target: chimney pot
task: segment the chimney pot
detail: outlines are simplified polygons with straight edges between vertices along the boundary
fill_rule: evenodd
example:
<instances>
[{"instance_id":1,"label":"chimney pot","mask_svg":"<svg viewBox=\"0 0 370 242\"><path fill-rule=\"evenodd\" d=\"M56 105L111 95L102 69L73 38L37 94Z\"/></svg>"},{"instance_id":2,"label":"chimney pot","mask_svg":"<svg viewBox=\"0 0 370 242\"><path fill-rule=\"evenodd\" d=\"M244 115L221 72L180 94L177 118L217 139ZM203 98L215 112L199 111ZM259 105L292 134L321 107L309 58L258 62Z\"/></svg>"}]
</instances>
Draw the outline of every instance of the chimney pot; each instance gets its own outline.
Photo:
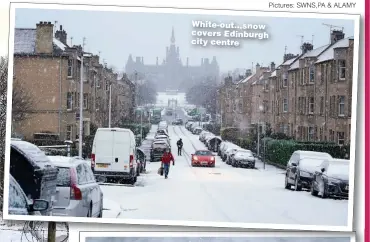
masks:
<instances>
[{"instance_id":1,"label":"chimney pot","mask_svg":"<svg viewBox=\"0 0 370 242\"><path fill-rule=\"evenodd\" d=\"M48 24L51 24L51 22L48 22Z\"/></svg>"},{"instance_id":2,"label":"chimney pot","mask_svg":"<svg viewBox=\"0 0 370 242\"><path fill-rule=\"evenodd\" d=\"M62 32L63 28L62 30L62 25L60 25L60 29Z\"/></svg>"}]
</instances>

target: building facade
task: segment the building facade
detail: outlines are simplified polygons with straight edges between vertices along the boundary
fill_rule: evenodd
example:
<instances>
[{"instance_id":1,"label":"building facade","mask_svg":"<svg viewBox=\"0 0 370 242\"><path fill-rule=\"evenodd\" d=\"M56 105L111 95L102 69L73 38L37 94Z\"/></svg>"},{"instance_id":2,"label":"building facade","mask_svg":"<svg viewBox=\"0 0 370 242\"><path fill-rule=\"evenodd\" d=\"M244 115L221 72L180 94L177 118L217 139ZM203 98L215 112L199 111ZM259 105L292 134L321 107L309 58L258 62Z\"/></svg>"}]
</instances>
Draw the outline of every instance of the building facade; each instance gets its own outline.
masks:
<instances>
[{"instance_id":1,"label":"building facade","mask_svg":"<svg viewBox=\"0 0 370 242\"><path fill-rule=\"evenodd\" d=\"M28 140L32 140L37 134L52 134L60 140L76 140L79 134L80 104L81 60L83 54L81 46L67 46L67 34L61 25L59 30L54 31L54 25L49 22L39 22L34 29L15 29L14 70L14 86L27 91L32 102L32 107L29 111L26 119L12 122L13 131ZM119 81L115 72L99 62L99 56L91 54L83 58L83 118L83 135L90 135L90 125L94 124L98 127L108 127L109 97L109 86L112 85L112 124L120 118L115 116L123 110L123 104L128 108L135 102L131 100L124 102L119 102L119 97L127 88L132 89L133 84L128 81ZM129 94L126 98L134 98Z\"/></svg>"},{"instance_id":2,"label":"building facade","mask_svg":"<svg viewBox=\"0 0 370 242\"><path fill-rule=\"evenodd\" d=\"M156 83L160 89L182 90L183 91L197 83L204 80L213 80L217 83L219 76L219 66L215 56L211 60L207 58L202 59L200 65L190 65L189 58L186 58L186 63L183 63L180 54L180 48L175 43L175 38L174 29L172 29L172 33L170 41L170 46L166 48L165 57L160 64L158 56L155 64L144 64L144 57L135 57L135 61L131 54L129 56L125 68L126 73L131 80L145 79Z\"/></svg>"},{"instance_id":3,"label":"building facade","mask_svg":"<svg viewBox=\"0 0 370 242\"><path fill-rule=\"evenodd\" d=\"M234 97L229 100L237 100L243 97L241 119L227 125L243 128L259 123L262 128L268 124L274 133L282 133L301 141L330 141L342 145L350 143L351 135L351 113L352 103L353 45L354 41L353 37L345 38L343 31L333 30L331 34L331 42L327 45L315 48L309 43L303 43L301 47L302 53L297 55L285 53L283 63L276 67L273 62L269 67L261 67L256 65L256 69L254 73L241 81L230 90L230 85L224 84L220 89L220 93L226 92L233 93ZM230 106L226 100L222 112L235 113L235 111L226 111ZM241 120L250 125L240 125ZM233 105L232 109L237 110L237 106ZM243 90L240 95L238 89Z\"/></svg>"}]
</instances>

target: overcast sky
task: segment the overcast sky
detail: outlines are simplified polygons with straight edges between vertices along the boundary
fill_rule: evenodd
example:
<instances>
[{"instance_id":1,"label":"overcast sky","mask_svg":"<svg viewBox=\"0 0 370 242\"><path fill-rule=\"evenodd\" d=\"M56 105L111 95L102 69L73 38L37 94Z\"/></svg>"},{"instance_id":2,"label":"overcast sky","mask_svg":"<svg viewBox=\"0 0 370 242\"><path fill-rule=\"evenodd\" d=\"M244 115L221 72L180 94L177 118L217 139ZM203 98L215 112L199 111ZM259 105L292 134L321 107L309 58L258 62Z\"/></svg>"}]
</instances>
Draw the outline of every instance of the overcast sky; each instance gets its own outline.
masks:
<instances>
[{"instance_id":1,"label":"overcast sky","mask_svg":"<svg viewBox=\"0 0 370 242\"><path fill-rule=\"evenodd\" d=\"M73 37L73 44L81 44L84 36L87 40L86 51L97 53L101 51L101 55L109 65L112 65L119 70L123 70L129 55L144 57L144 63L154 65L158 56L161 63L165 55L166 46L170 45L171 30L173 26L175 30L176 45L180 47L180 55L184 64L189 56L189 65L199 65L202 58L211 58L216 55L222 73L237 68L251 68L252 62L267 65L273 61L278 65L282 62L285 46L287 46L287 52L298 53L301 42L299 35L305 35L304 41L311 41L314 34L313 46L318 47L329 43L329 27L323 25L323 23L339 26L343 26L346 37L354 36L354 21L350 20L324 19L315 19L264 17L220 16L204 15L149 13L117 12L35 9L16 9L16 28L36 28L36 23L43 21L58 22L66 31L68 35L68 44L70 44L70 37ZM270 35L268 40L243 40L241 48L222 47L194 47L191 43L192 21L200 19L221 22L235 22L239 24L250 23L266 24L266 31Z\"/></svg>"}]
</instances>

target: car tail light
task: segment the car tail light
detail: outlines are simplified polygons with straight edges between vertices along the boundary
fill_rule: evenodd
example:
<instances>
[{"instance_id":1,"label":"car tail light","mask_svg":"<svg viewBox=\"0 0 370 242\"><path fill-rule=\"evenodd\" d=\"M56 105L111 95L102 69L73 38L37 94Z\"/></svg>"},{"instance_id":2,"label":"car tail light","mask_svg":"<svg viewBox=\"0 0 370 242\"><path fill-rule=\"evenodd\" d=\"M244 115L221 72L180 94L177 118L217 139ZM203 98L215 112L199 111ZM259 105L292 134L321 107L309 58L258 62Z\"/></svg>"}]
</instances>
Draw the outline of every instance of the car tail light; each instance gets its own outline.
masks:
<instances>
[{"instance_id":1,"label":"car tail light","mask_svg":"<svg viewBox=\"0 0 370 242\"><path fill-rule=\"evenodd\" d=\"M70 199L73 200L82 200L82 195L81 191L77 186L77 177L76 173L74 169L70 169L71 182Z\"/></svg>"},{"instance_id":2,"label":"car tail light","mask_svg":"<svg viewBox=\"0 0 370 242\"><path fill-rule=\"evenodd\" d=\"M130 155L130 168L134 167L133 166L134 156L132 155Z\"/></svg>"},{"instance_id":3,"label":"car tail light","mask_svg":"<svg viewBox=\"0 0 370 242\"><path fill-rule=\"evenodd\" d=\"M95 166L95 154L91 154L91 167L94 168Z\"/></svg>"}]
</instances>

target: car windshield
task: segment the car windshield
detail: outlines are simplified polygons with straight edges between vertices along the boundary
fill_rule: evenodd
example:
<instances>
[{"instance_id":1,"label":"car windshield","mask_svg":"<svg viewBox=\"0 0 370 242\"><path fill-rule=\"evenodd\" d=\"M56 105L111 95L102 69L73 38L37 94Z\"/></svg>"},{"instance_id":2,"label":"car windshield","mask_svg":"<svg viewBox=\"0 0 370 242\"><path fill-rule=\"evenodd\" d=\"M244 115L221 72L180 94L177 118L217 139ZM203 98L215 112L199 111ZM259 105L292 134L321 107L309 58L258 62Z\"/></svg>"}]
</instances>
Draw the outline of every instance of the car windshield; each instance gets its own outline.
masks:
<instances>
[{"instance_id":1,"label":"car windshield","mask_svg":"<svg viewBox=\"0 0 370 242\"><path fill-rule=\"evenodd\" d=\"M252 152L248 150L243 151L245 150L240 151L240 150L236 152L236 155L240 156L238 155L245 156L252 155Z\"/></svg>"},{"instance_id":2,"label":"car windshield","mask_svg":"<svg viewBox=\"0 0 370 242\"><path fill-rule=\"evenodd\" d=\"M306 158L301 160L300 159L299 164L302 166L307 166L314 167L319 166L323 164L324 160L320 159L312 159Z\"/></svg>"},{"instance_id":3,"label":"car windshield","mask_svg":"<svg viewBox=\"0 0 370 242\"><path fill-rule=\"evenodd\" d=\"M345 175L349 173L349 165L347 164L332 164L328 166L326 174L330 176L333 175Z\"/></svg>"},{"instance_id":4,"label":"car windshield","mask_svg":"<svg viewBox=\"0 0 370 242\"><path fill-rule=\"evenodd\" d=\"M65 187L69 187L70 185L70 179L71 181L70 174L70 169L65 167L58 167L57 184L57 186Z\"/></svg>"},{"instance_id":5,"label":"car windshield","mask_svg":"<svg viewBox=\"0 0 370 242\"><path fill-rule=\"evenodd\" d=\"M204 150L206 151L197 151L196 150L195 155L202 156L212 156L213 155L212 152L208 151Z\"/></svg>"}]
</instances>

